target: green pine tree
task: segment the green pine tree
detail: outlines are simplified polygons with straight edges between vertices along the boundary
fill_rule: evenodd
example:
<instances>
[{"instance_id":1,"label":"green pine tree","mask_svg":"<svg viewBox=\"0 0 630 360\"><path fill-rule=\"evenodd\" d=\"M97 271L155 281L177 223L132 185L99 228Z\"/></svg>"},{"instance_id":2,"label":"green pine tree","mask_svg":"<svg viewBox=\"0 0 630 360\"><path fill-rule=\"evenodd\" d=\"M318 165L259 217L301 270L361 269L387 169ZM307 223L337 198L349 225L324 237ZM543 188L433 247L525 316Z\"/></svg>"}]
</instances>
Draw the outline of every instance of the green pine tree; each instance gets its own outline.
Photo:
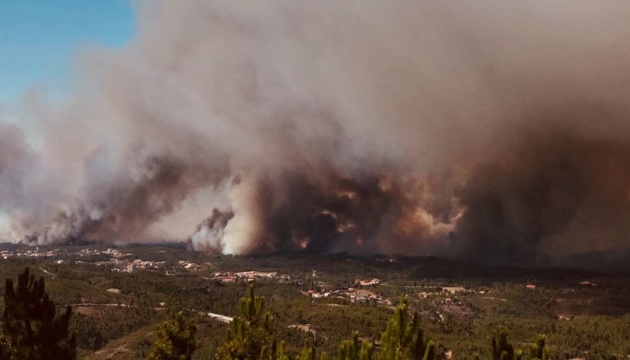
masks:
<instances>
[{"instance_id":1,"label":"green pine tree","mask_svg":"<svg viewBox=\"0 0 630 360\"><path fill-rule=\"evenodd\" d=\"M284 341L277 342L276 340L273 340L270 350L264 349L261 355L261 359L276 360L291 360L287 353L285 349L285 345Z\"/></svg>"},{"instance_id":2,"label":"green pine tree","mask_svg":"<svg viewBox=\"0 0 630 360\"><path fill-rule=\"evenodd\" d=\"M491 341L493 360L521 360L525 359L530 360L546 360L548 359L546 347L546 339L544 335L539 335L535 343L529 347L529 351L525 354L522 350L514 348L512 344L509 343L508 339L507 330L503 327L499 327L495 332L494 336Z\"/></svg>"},{"instance_id":3,"label":"green pine tree","mask_svg":"<svg viewBox=\"0 0 630 360\"><path fill-rule=\"evenodd\" d=\"M346 340L342 341L339 346L338 353L338 360L368 360L373 359L374 354L374 350L372 344L360 341L358 337L358 333L352 333L351 339Z\"/></svg>"},{"instance_id":4,"label":"green pine tree","mask_svg":"<svg viewBox=\"0 0 630 360\"><path fill-rule=\"evenodd\" d=\"M37 280L27 267L18 277L17 287L11 279L7 279L5 285L3 321L2 326L3 335L0 339L1 346L0 359L59 360L76 359L76 335L69 333L69 322L72 311L68 305L63 314L57 314L56 304L51 300L45 290L45 283L43 278Z\"/></svg>"},{"instance_id":5,"label":"green pine tree","mask_svg":"<svg viewBox=\"0 0 630 360\"><path fill-rule=\"evenodd\" d=\"M530 347L529 355L529 359L534 360L546 360L548 359L546 347L546 339L544 335L539 335L537 339L535 344Z\"/></svg>"},{"instance_id":6,"label":"green pine tree","mask_svg":"<svg viewBox=\"0 0 630 360\"><path fill-rule=\"evenodd\" d=\"M317 360L317 349L311 344L307 342L302 349L297 359L298 360Z\"/></svg>"},{"instance_id":7,"label":"green pine tree","mask_svg":"<svg viewBox=\"0 0 630 360\"><path fill-rule=\"evenodd\" d=\"M491 342L492 348L493 360L516 360L521 359L522 355L522 351L514 349L513 345L508 342L508 338L507 331L504 327L499 327L495 332L494 336Z\"/></svg>"},{"instance_id":8,"label":"green pine tree","mask_svg":"<svg viewBox=\"0 0 630 360\"><path fill-rule=\"evenodd\" d=\"M193 320L186 317L181 311L178 312L173 320L163 322L156 327L156 333L157 339L149 353L146 359L153 360L190 360L197 346L195 338L197 329Z\"/></svg>"},{"instance_id":9,"label":"green pine tree","mask_svg":"<svg viewBox=\"0 0 630 360\"><path fill-rule=\"evenodd\" d=\"M265 301L264 297L255 296L253 286L249 286L248 296L240 299L239 305L240 315L234 318L227 333L227 337L220 345L217 351L217 359L235 359L244 360L267 359L282 360L287 358L284 349L284 343L276 341L272 334L273 320L272 316L264 310Z\"/></svg>"},{"instance_id":10,"label":"green pine tree","mask_svg":"<svg viewBox=\"0 0 630 360\"><path fill-rule=\"evenodd\" d=\"M431 340L425 339L424 332L420 325L420 316L416 313L410 315L408 309L408 298L403 296L392 318L388 321L386 330L381 337L381 345L380 358L386 360L431 360L435 359L435 346Z\"/></svg>"}]
</instances>

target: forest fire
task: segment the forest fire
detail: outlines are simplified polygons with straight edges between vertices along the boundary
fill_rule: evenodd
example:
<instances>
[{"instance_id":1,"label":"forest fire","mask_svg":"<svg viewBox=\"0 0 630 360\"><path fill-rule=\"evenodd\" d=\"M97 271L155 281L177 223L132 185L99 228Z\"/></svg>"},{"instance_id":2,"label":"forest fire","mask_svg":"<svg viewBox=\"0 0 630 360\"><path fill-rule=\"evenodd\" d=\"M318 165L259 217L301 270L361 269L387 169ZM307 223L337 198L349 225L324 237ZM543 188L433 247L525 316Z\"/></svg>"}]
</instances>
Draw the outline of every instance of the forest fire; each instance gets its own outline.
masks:
<instances>
[{"instance_id":1,"label":"forest fire","mask_svg":"<svg viewBox=\"0 0 630 360\"><path fill-rule=\"evenodd\" d=\"M539 8L524 4L395 2L389 4L280 2L275 5L157 1L138 4L138 37L122 50L90 50L82 55L79 90L66 105L55 107L36 97L26 99L24 116L34 125L26 129L0 123L0 209L3 239L38 244L61 243L78 239L123 242L170 240L188 241L196 250L236 254L279 251L346 252L357 254L430 254L486 260L533 258L630 247L630 111L627 100L630 78L626 68L627 21L616 6L600 6L594 13L552 4ZM595 28L607 41L599 41L589 31Z\"/></svg>"}]
</instances>

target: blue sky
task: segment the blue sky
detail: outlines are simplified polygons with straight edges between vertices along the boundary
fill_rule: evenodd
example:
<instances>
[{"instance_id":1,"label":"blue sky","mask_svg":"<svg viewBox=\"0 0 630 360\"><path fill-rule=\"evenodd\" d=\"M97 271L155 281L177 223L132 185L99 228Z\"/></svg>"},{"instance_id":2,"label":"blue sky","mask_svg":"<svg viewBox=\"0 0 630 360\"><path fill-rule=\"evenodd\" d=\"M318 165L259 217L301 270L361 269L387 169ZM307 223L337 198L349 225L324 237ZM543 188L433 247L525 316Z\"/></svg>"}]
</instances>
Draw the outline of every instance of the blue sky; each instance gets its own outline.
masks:
<instances>
[{"instance_id":1,"label":"blue sky","mask_svg":"<svg viewBox=\"0 0 630 360\"><path fill-rule=\"evenodd\" d=\"M85 46L98 45L113 48L121 47L133 37L135 32L133 11L129 0L0 0L0 103L14 103L27 89L44 87L49 95L62 95L68 91L71 86L74 74L73 64L75 52Z\"/></svg>"}]
</instances>

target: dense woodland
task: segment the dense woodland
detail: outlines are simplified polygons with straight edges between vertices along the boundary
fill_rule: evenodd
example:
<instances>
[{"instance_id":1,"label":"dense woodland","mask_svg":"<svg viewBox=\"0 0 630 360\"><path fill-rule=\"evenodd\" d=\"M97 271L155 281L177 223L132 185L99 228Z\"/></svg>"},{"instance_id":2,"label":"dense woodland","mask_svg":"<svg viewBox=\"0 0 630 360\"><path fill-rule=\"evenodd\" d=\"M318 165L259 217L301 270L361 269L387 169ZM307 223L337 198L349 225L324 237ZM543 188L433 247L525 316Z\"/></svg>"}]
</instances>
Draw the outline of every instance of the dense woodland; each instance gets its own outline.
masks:
<instances>
[{"instance_id":1,"label":"dense woodland","mask_svg":"<svg viewBox=\"0 0 630 360\"><path fill-rule=\"evenodd\" d=\"M60 264L57 258L10 258L0 262L3 276L17 283L18 276L28 266L35 280L44 278L46 291L57 306L57 317L63 317L68 305L73 310L68 322L69 334L75 334L76 353L79 358L96 359L107 358L122 359L155 358L155 345L164 340L167 327L185 329L194 323L194 351L189 354L195 359L240 357L226 351L225 343L244 344L236 338L238 320L225 324L207 316L208 312L243 318L242 298L251 299L248 293L249 284L242 282L227 284L214 280L211 275L218 271L275 271L290 275L290 280L259 280L255 282L255 299L264 299L264 310L259 315L273 320L264 345L279 352L264 358L319 358L323 356L338 358L342 350L351 355L355 345L358 352L384 359L388 325L403 307L409 319L415 318L419 326L412 332L417 339L418 330L422 330L422 338L434 346L430 356L445 356L449 351L454 359L494 358L493 341L501 344L501 334L509 334L509 342L524 357L534 357L530 350L537 347L539 334L545 334L545 352L550 359L584 358L589 359L625 358L630 352L630 280L623 276L564 269L531 270L515 268L487 268L433 258L356 258L341 254L325 256L310 256L297 254L251 257L213 256L190 252L180 248L138 246L126 249L134 257L165 262L164 268L126 273L114 272L101 256L75 258L72 247ZM305 295L305 291L354 287L356 278L380 278L381 284L364 288L391 301L391 306L382 306L371 300L360 302L338 297L318 298ZM182 259L199 264L195 270L184 269L177 263ZM453 294L443 290L454 285L466 290ZM308 325L303 332L294 325ZM117 293L106 291L117 288Z\"/></svg>"}]
</instances>

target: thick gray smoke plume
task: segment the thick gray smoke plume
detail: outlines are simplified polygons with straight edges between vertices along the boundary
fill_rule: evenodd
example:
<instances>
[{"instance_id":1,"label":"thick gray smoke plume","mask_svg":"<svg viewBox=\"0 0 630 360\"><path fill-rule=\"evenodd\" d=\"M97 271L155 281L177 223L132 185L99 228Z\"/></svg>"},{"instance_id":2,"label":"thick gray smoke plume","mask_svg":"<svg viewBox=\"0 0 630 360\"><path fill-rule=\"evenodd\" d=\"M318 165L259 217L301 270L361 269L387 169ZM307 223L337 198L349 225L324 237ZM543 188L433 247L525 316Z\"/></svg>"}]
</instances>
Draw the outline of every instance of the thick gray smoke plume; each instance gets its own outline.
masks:
<instances>
[{"instance_id":1,"label":"thick gray smoke plume","mask_svg":"<svg viewBox=\"0 0 630 360\"><path fill-rule=\"evenodd\" d=\"M630 5L615 1L548 1L544 3L491 1L274 1L266 2L145 0L137 3L138 36L122 50L86 49L79 57L81 79L74 97L63 106L32 98L24 100L24 118L32 125L26 133L4 124L0 130L0 211L5 212L6 239L52 244L77 239L97 239L121 242L187 238L195 249L239 254L272 251L431 254L488 259L511 259L630 247L630 53L628 49Z\"/></svg>"}]
</instances>

